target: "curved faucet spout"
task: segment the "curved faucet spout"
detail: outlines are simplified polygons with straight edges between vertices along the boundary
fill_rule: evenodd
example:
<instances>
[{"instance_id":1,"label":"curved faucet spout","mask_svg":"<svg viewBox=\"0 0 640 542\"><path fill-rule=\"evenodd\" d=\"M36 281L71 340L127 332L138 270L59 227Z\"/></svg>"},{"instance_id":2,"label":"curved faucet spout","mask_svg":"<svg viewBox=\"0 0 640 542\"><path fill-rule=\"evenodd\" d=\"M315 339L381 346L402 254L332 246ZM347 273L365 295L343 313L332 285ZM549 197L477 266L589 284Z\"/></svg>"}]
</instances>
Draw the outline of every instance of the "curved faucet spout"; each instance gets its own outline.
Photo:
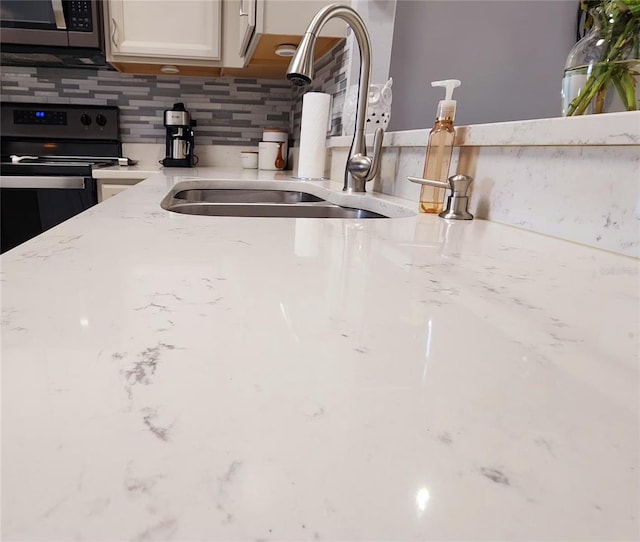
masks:
<instances>
[{"instance_id":1,"label":"curved faucet spout","mask_svg":"<svg viewBox=\"0 0 640 542\"><path fill-rule=\"evenodd\" d=\"M348 158L345 174L344 191L351 192L365 192L366 182L374 178L379 169L380 151L376 150L372 157L367 156L365 136L365 124L370 78L371 54L371 42L364 22L358 13L350 7L338 4L332 4L320 10L311 21L301 42L288 68L287 78L297 85L305 85L310 83L314 76L314 52L317 36L327 21L333 18L343 19L351 28L358 44L360 53L360 73L358 87L358 96L354 136ZM383 136L382 128L376 131L376 147L380 149Z\"/></svg>"}]
</instances>

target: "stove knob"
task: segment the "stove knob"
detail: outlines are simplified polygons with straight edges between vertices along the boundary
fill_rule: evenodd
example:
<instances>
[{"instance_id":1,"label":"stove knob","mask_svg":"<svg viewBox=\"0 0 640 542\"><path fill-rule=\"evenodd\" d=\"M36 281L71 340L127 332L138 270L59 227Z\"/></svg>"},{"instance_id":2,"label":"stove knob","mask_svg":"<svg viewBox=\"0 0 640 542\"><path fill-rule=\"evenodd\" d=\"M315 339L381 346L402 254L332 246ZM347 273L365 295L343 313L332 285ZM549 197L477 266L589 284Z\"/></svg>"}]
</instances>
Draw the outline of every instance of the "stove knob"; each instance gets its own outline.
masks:
<instances>
[{"instance_id":1,"label":"stove knob","mask_svg":"<svg viewBox=\"0 0 640 542\"><path fill-rule=\"evenodd\" d=\"M84 113L83 113L80 118L81 122L84 126L88 126L91 124L92 120L90 116L88 114Z\"/></svg>"},{"instance_id":2,"label":"stove knob","mask_svg":"<svg viewBox=\"0 0 640 542\"><path fill-rule=\"evenodd\" d=\"M107 119L104 115L100 114L98 114L96 118L96 121L98 125L102 127L106 125L107 121Z\"/></svg>"}]
</instances>

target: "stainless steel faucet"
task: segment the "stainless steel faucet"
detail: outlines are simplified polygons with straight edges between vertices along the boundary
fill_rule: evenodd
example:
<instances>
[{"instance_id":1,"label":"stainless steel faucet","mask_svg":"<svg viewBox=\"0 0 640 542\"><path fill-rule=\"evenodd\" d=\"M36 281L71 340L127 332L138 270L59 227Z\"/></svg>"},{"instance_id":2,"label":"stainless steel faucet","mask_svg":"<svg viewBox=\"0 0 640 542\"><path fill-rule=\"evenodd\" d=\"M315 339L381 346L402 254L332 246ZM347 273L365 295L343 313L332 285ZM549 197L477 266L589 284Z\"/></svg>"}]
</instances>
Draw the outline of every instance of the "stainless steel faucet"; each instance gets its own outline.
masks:
<instances>
[{"instance_id":1,"label":"stainless steel faucet","mask_svg":"<svg viewBox=\"0 0 640 542\"><path fill-rule=\"evenodd\" d=\"M359 47L361 63L358 90L358 98L356 114L356 127L346 166L343 192L365 192L366 182L371 180L379 173L381 149L384 133L382 127L375 131L373 156L367 156L365 134L365 122L370 80L371 46L369 35L364 22L357 12L350 7L338 4L332 4L320 10L311 21L301 42L288 68L287 78L299 87L310 84L314 75L314 49L317 36L326 22L335 17L343 19L353 31Z\"/></svg>"}]
</instances>

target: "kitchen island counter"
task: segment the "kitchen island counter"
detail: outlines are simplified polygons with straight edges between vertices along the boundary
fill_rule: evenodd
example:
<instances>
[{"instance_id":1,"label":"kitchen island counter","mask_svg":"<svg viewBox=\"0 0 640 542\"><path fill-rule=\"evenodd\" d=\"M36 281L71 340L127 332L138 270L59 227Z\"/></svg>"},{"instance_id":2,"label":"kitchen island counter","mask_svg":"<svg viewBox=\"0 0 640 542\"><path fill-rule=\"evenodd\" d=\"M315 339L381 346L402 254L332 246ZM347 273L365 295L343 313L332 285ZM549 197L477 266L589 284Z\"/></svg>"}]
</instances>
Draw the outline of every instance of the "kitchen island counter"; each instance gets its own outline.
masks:
<instances>
[{"instance_id":1,"label":"kitchen island counter","mask_svg":"<svg viewBox=\"0 0 640 542\"><path fill-rule=\"evenodd\" d=\"M630 540L639 537L639 261L488 221L447 222L432 216L375 220L243 218L178 215L159 208L161 199L181 177L284 179L287 174L202 168L160 173L1 256L2 277L2 535L5 540L566 540Z\"/></svg>"}]
</instances>

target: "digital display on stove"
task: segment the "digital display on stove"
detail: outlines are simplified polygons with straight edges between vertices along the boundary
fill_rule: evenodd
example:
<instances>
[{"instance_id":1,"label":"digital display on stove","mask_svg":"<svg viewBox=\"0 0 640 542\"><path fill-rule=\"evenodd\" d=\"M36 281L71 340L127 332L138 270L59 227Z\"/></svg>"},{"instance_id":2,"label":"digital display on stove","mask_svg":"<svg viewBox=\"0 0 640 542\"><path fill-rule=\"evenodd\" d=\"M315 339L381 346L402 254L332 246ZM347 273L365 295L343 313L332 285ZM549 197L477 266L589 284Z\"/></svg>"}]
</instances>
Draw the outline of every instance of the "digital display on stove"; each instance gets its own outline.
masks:
<instances>
[{"instance_id":1,"label":"digital display on stove","mask_svg":"<svg viewBox=\"0 0 640 542\"><path fill-rule=\"evenodd\" d=\"M14 110L14 124L52 125L67 125L67 113L63 111L49 111L27 110Z\"/></svg>"}]
</instances>

